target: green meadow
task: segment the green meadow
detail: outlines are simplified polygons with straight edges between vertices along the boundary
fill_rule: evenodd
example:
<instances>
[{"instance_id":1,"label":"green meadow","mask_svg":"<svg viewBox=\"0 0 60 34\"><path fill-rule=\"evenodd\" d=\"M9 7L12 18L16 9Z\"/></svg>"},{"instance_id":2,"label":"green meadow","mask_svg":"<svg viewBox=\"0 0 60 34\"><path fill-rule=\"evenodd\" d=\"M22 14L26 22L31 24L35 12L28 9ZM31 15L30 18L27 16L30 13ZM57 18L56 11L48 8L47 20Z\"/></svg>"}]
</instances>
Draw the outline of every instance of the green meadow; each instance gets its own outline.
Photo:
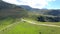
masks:
<instances>
[{"instance_id":1,"label":"green meadow","mask_svg":"<svg viewBox=\"0 0 60 34\"><path fill-rule=\"evenodd\" d=\"M19 21L19 23L13 26L9 27L8 27L5 29L1 30L2 26L0 24L0 31L1 29L0 34L60 34L60 28L59 27L55 27L43 26L39 25L31 24L27 22ZM5 28L7 26L14 23L13 22L14 19L9 18L7 19L6 19L2 21L0 21L0 22L4 22L2 24ZM6 26L5 25L6 23Z\"/></svg>"},{"instance_id":2,"label":"green meadow","mask_svg":"<svg viewBox=\"0 0 60 34\"><path fill-rule=\"evenodd\" d=\"M8 18L0 19L0 29L4 28L4 27L9 25L15 22L16 19L9 17Z\"/></svg>"}]
</instances>

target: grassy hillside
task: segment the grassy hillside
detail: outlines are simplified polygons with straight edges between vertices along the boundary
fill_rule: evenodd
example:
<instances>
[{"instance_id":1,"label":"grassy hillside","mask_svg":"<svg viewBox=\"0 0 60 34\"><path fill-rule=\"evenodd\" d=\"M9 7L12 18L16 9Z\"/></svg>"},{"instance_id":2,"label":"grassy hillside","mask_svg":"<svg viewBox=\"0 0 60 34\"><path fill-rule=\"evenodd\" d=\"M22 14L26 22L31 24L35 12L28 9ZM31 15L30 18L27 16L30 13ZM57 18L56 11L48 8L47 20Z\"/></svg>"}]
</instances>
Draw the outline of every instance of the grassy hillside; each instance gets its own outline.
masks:
<instances>
[{"instance_id":1,"label":"grassy hillside","mask_svg":"<svg viewBox=\"0 0 60 34\"><path fill-rule=\"evenodd\" d=\"M0 32L2 34L60 34L59 30L60 32L60 28L56 27L49 27L36 25L30 24L26 22L20 22L20 23L14 26L12 26L6 30L5 28L5 30Z\"/></svg>"},{"instance_id":2,"label":"grassy hillside","mask_svg":"<svg viewBox=\"0 0 60 34\"><path fill-rule=\"evenodd\" d=\"M6 17L10 16L11 17L18 18L25 17L27 15L27 11L23 8L19 6L12 4L2 1L0 1L0 17Z\"/></svg>"},{"instance_id":3,"label":"grassy hillside","mask_svg":"<svg viewBox=\"0 0 60 34\"><path fill-rule=\"evenodd\" d=\"M42 9L39 10L39 9L35 9L33 8L34 10L29 11L28 9L26 10L25 8L29 8L29 7L26 6L26 7L24 6L25 8L22 8L21 6L17 6L13 4L10 4L2 1L0 2L0 34L60 34L60 27L51 27L49 26L49 23L50 25L57 25L60 26L60 16L59 15L60 15L60 10L48 10L46 9L46 10ZM39 24L47 24L48 26L43 26L43 25L36 25L36 24L29 23L25 21L21 21L21 18L27 20L27 21L35 22ZM30 8L31 9L31 8ZM27 10L28 10L28 11Z\"/></svg>"},{"instance_id":4,"label":"grassy hillside","mask_svg":"<svg viewBox=\"0 0 60 34\"><path fill-rule=\"evenodd\" d=\"M9 25L15 22L17 20L15 19L10 17L6 17L8 18L0 19L0 29L4 28L4 27Z\"/></svg>"}]
</instances>

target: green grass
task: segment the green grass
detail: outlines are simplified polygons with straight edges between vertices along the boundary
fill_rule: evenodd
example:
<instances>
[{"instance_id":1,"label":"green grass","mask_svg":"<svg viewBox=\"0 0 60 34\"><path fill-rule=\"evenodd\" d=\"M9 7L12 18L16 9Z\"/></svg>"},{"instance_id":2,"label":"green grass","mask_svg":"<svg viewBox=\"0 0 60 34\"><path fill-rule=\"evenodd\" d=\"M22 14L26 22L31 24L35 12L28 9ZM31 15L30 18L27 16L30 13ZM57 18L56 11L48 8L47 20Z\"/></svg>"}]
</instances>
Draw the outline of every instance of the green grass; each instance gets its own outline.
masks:
<instances>
[{"instance_id":1,"label":"green grass","mask_svg":"<svg viewBox=\"0 0 60 34\"><path fill-rule=\"evenodd\" d=\"M59 25L60 27L60 22L36 22L40 24L40 23L45 24L57 25Z\"/></svg>"},{"instance_id":2,"label":"green grass","mask_svg":"<svg viewBox=\"0 0 60 34\"><path fill-rule=\"evenodd\" d=\"M43 26L35 25L25 22L20 22L20 23L14 26L12 26L8 29L1 32L0 33L3 34L60 34L60 28L56 27L51 27Z\"/></svg>"},{"instance_id":3,"label":"green grass","mask_svg":"<svg viewBox=\"0 0 60 34\"><path fill-rule=\"evenodd\" d=\"M58 25L60 26L60 22L43 22L37 21L32 18L23 18L26 20L30 21L41 24L47 24Z\"/></svg>"},{"instance_id":4,"label":"green grass","mask_svg":"<svg viewBox=\"0 0 60 34\"><path fill-rule=\"evenodd\" d=\"M0 34L60 34L60 28L58 27L53 27L43 26L31 24L27 22L21 22L20 20L20 23L16 25L10 27L1 31L0 30ZM9 25L13 23L13 22L16 20L12 18L8 18L4 20L1 20L0 23L3 25L0 25L0 29L3 28L4 25L4 27ZM54 24L56 23L46 22L38 22L36 23L48 24ZM36 21L32 19L24 18L24 19L35 22ZM59 23L57 23L55 24L59 25L60 21Z\"/></svg>"},{"instance_id":5,"label":"green grass","mask_svg":"<svg viewBox=\"0 0 60 34\"><path fill-rule=\"evenodd\" d=\"M8 17L10 18L8 18L1 20L0 21L0 29L8 25L13 23L15 20L15 19Z\"/></svg>"}]
</instances>

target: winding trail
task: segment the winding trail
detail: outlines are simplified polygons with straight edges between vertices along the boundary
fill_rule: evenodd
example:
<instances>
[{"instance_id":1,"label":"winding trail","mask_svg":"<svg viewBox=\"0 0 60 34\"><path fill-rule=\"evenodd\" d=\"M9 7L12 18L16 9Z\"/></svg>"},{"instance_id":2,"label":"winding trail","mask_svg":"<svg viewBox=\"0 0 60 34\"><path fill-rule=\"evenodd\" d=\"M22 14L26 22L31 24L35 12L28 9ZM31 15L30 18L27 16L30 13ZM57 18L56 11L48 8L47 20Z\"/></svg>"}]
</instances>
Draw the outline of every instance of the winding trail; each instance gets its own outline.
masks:
<instances>
[{"instance_id":1,"label":"winding trail","mask_svg":"<svg viewBox=\"0 0 60 34\"><path fill-rule=\"evenodd\" d=\"M40 24L33 22L23 19L21 20L24 21L25 21L32 24L44 26L55 27L60 27L59 25L55 25L47 24Z\"/></svg>"},{"instance_id":2,"label":"winding trail","mask_svg":"<svg viewBox=\"0 0 60 34\"><path fill-rule=\"evenodd\" d=\"M24 22L24 21L29 23L32 24L44 26L55 27L60 27L60 26L56 25L53 25L49 24L51 25L47 24L40 24L33 22L23 19L21 19L21 22L23 22ZM5 27L1 29L0 30L0 34L3 30L8 29L17 25L20 23L20 21L16 22Z\"/></svg>"}]
</instances>

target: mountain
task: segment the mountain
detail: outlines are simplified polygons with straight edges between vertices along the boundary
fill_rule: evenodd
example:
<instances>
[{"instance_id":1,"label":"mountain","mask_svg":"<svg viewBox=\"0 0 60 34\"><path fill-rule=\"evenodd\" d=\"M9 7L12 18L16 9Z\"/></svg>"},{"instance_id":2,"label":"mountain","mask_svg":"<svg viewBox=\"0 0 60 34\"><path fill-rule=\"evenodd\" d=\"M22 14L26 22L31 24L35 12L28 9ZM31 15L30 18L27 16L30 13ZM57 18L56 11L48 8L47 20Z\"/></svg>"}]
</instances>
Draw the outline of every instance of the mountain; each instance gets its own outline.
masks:
<instances>
[{"instance_id":1,"label":"mountain","mask_svg":"<svg viewBox=\"0 0 60 34\"><path fill-rule=\"evenodd\" d=\"M0 9L6 9L15 8L19 7L17 8L23 8L16 5L12 4L2 1L0 1Z\"/></svg>"},{"instance_id":2,"label":"mountain","mask_svg":"<svg viewBox=\"0 0 60 34\"><path fill-rule=\"evenodd\" d=\"M19 6L12 4L2 1L0 1L0 16L11 16L15 17L20 16L20 17L24 15L27 15L27 11L30 13L38 14L49 15L56 16L60 16L60 10L56 9L58 10L51 9L53 10L45 9L43 9L33 8L27 5L19 5Z\"/></svg>"},{"instance_id":3,"label":"mountain","mask_svg":"<svg viewBox=\"0 0 60 34\"><path fill-rule=\"evenodd\" d=\"M34 11L39 10L41 9L35 8L33 8L27 5L21 5L19 6L29 11Z\"/></svg>"},{"instance_id":4,"label":"mountain","mask_svg":"<svg viewBox=\"0 0 60 34\"><path fill-rule=\"evenodd\" d=\"M56 16L60 16L60 9L43 9L33 8L29 6L25 5L22 5L20 6L27 10L31 12L28 13L32 12L36 14L39 13L37 14L49 15Z\"/></svg>"},{"instance_id":5,"label":"mountain","mask_svg":"<svg viewBox=\"0 0 60 34\"><path fill-rule=\"evenodd\" d=\"M58 10L51 10L45 13L47 15L58 16L60 16L60 10L56 9Z\"/></svg>"},{"instance_id":6,"label":"mountain","mask_svg":"<svg viewBox=\"0 0 60 34\"><path fill-rule=\"evenodd\" d=\"M19 6L27 10L32 10L32 7L31 7L27 5L21 5Z\"/></svg>"},{"instance_id":7,"label":"mountain","mask_svg":"<svg viewBox=\"0 0 60 34\"><path fill-rule=\"evenodd\" d=\"M2 1L0 1L0 17L5 17L9 16L14 17L23 17L28 13L26 11L26 10L19 6L12 4ZM23 15L24 15L24 16L23 16Z\"/></svg>"}]
</instances>

